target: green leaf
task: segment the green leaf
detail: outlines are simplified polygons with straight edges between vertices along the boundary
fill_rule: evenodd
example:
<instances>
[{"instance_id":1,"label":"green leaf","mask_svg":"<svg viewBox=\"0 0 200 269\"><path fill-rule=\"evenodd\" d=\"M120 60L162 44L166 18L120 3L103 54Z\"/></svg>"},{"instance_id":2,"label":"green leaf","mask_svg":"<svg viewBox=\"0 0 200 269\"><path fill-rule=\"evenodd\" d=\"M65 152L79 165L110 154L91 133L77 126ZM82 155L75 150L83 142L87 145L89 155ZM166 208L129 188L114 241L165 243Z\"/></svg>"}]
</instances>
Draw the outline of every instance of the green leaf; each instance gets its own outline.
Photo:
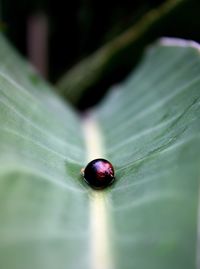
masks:
<instances>
[{"instance_id":1,"label":"green leaf","mask_svg":"<svg viewBox=\"0 0 200 269\"><path fill-rule=\"evenodd\" d=\"M0 268L7 269L65 269L85 268L100 269L134 269L163 269L196 268L200 266L198 234L198 211L200 148L200 69L199 48L195 43L171 39L163 39L149 50L137 70L122 84L114 87L104 101L83 119L67 104L54 94L50 86L41 80L32 68L25 63L9 46L1 36L0 43L0 211ZM95 191L85 184L80 175L80 170L88 160L97 157L107 157L114 165L116 172L116 182L109 188L104 191Z\"/></svg>"},{"instance_id":2,"label":"green leaf","mask_svg":"<svg viewBox=\"0 0 200 269\"><path fill-rule=\"evenodd\" d=\"M89 234L88 225L88 197L87 192L80 182L79 173L85 158L84 144L80 119L70 108L63 103L33 71L6 46L5 42L1 38L0 99L0 216L0 268L11 269L34 268L71 268L84 266L87 252L82 247L87 246Z\"/></svg>"}]
</instances>

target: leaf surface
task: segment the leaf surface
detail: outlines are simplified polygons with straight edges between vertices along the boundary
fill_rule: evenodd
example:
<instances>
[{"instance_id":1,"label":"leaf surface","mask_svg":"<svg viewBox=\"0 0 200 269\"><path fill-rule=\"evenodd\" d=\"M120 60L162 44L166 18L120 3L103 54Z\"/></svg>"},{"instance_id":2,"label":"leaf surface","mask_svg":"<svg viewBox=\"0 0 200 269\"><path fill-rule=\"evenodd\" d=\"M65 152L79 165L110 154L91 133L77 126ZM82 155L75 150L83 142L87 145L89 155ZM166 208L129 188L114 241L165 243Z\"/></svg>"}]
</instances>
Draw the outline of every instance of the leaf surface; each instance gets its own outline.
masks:
<instances>
[{"instance_id":1,"label":"leaf surface","mask_svg":"<svg viewBox=\"0 0 200 269\"><path fill-rule=\"evenodd\" d=\"M52 90L51 86L41 80L32 68L25 63L9 46L1 36L0 46L0 162L0 268L11 269L46 269L63 268L73 269L77 268L108 269L114 268L137 269L155 268L162 269L185 269L199 267L198 218L198 211L200 148L200 69L199 48L193 43L168 39L164 39L149 50L137 70L123 83L113 88L103 102L90 113L89 120L95 128L90 128L69 105L64 103ZM81 179L80 170L92 156L96 157L98 153L112 162L116 171L116 183L106 190L98 192L92 191ZM94 249L103 251L99 243L103 244L103 239L109 247L109 268L101 254L95 253Z\"/></svg>"}]
</instances>

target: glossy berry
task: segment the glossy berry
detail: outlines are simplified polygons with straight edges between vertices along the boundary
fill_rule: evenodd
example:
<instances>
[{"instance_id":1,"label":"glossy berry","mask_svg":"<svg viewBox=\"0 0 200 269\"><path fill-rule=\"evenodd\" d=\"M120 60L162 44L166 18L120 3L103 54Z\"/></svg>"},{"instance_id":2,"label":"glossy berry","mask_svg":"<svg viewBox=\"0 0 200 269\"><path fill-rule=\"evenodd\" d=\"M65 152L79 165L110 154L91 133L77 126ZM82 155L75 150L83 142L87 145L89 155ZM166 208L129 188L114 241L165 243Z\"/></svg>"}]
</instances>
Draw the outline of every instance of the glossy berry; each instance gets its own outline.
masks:
<instances>
[{"instance_id":1,"label":"glossy berry","mask_svg":"<svg viewBox=\"0 0 200 269\"><path fill-rule=\"evenodd\" d=\"M108 161L104 159L96 159L88 163L83 173L85 180L90 186L96 189L103 189L110 185L114 180L114 169L111 163Z\"/></svg>"}]
</instances>

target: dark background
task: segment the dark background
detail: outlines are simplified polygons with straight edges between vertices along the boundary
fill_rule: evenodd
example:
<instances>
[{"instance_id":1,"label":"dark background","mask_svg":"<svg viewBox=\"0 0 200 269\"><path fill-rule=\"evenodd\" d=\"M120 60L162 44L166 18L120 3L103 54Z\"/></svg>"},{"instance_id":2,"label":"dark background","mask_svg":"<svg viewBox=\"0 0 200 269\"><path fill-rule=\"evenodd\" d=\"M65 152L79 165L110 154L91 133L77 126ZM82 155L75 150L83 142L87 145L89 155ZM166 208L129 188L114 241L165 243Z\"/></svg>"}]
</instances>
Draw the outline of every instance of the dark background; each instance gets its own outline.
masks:
<instances>
[{"instance_id":1,"label":"dark background","mask_svg":"<svg viewBox=\"0 0 200 269\"><path fill-rule=\"evenodd\" d=\"M1 16L1 29L7 36L14 45L23 55L27 56L27 23L31 15L40 13L45 14L48 22L48 48L47 52L48 64L48 79L54 83L69 69L80 60L89 55L104 44L109 41L132 25L143 15L149 10L158 6L164 2L160 0L138 0L134 1L128 0L100 0L89 0L59 1L35 0L37 1L17 0L0 0ZM172 36L195 40L200 42L200 1L196 0L188 0L186 4L160 25L154 28L153 32L145 37L145 42L149 43L161 36ZM135 64L134 59L131 67L120 69L113 74L110 79L106 77L105 87L124 78ZM102 94L97 95L91 103L98 101ZM95 90L98 92L98 85ZM87 103L85 106L91 105Z\"/></svg>"}]
</instances>

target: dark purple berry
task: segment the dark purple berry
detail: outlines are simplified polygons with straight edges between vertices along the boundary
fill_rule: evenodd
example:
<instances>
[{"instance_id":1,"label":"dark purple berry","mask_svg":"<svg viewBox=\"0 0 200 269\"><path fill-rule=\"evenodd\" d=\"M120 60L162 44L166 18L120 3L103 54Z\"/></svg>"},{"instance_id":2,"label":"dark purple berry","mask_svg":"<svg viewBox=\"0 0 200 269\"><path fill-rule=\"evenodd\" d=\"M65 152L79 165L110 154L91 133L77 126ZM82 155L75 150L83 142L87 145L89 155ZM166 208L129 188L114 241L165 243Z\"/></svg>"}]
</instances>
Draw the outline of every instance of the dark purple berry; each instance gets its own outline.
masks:
<instances>
[{"instance_id":1,"label":"dark purple berry","mask_svg":"<svg viewBox=\"0 0 200 269\"><path fill-rule=\"evenodd\" d=\"M88 163L83 173L85 180L90 186L96 189L103 189L110 185L114 180L114 169L111 163L108 161L104 159L96 159Z\"/></svg>"}]
</instances>

